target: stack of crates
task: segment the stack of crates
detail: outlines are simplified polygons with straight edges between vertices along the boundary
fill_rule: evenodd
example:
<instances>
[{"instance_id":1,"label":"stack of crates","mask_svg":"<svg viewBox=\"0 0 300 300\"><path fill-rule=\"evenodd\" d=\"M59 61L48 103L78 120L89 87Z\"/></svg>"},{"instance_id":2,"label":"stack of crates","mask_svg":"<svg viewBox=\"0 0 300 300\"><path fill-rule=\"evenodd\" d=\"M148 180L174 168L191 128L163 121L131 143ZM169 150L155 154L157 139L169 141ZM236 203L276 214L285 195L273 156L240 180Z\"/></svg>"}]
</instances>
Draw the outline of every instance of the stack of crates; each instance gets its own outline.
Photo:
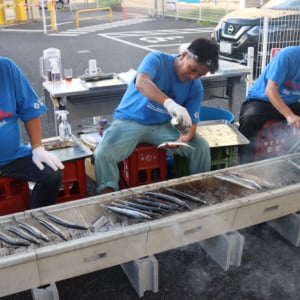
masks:
<instances>
[{"instance_id":1,"label":"stack of crates","mask_svg":"<svg viewBox=\"0 0 300 300\"><path fill-rule=\"evenodd\" d=\"M233 164L234 158L234 152L235 146L226 146L222 147L210 147L211 157L211 170L215 170L229 167ZM229 123L233 123L235 118L233 113L227 110L220 108L208 106L204 106L202 105L200 109L200 117L201 121L215 121L217 125L219 123L220 125L222 121L226 121Z\"/></svg>"},{"instance_id":2,"label":"stack of crates","mask_svg":"<svg viewBox=\"0 0 300 300\"><path fill-rule=\"evenodd\" d=\"M138 186L166 180L167 171L166 170L166 153L163 149L159 149L155 146L147 144L139 144L130 156L119 164L120 178L120 188L126 188Z\"/></svg>"},{"instance_id":3,"label":"stack of crates","mask_svg":"<svg viewBox=\"0 0 300 300\"><path fill-rule=\"evenodd\" d=\"M18 180L13 178L7 177L0 177L0 215L4 215L22 211L29 209L30 205L30 196L29 189L27 181Z\"/></svg>"},{"instance_id":4,"label":"stack of crates","mask_svg":"<svg viewBox=\"0 0 300 300\"><path fill-rule=\"evenodd\" d=\"M120 179L119 184L121 189L133 187L151 183L156 182L162 181L167 179L167 167L166 154L165 150L159 149L155 146L148 144L139 144L128 158L121 162L119 164ZM94 158L90 157L85 159L85 171L88 176L94 181L96 181L95 170ZM95 151L95 145L93 145L84 139L83 142L91 151Z\"/></svg>"},{"instance_id":5,"label":"stack of crates","mask_svg":"<svg viewBox=\"0 0 300 300\"><path fill-rule=\"evenodd\" d=\"M77 159L72 161L64 162L65 167L63 171L62 186L56 199L56 203L61 203L65 202L79 199L87 197L86 173L85 172L85 158L81 159Z\"/></svg>"},{"instance_id":6,"label":"stack of crates","mask_svg":"<svg viewBox=\"0 0 300 300\"><path fill-rule=\"evenodd\" d=\"M287 126L286 122L280 121L267 121L258 132L256 141L255 160L259 160L272 157L286 154L292 146L296 141L292 131L291 127Z\"/></svg>"},{"instance_id":7,"label":"stack of crates","mask_svg":"<svg viewBox=\"0 0 300 300\"><path fill-rule=\"evenodd\" d=\"M4 215L18 212L30 209L30 189L27 181L19 180L8 177L0 177L0 215ZM62 203L87 197L87 191L85 169L84 158L63 163L65 167L63 171L62 185L55 203Z\"/></svg>"},{"instance_id":8,"label":"stack of crates","mask_svg":"<svg viewBox=\"0 0 300 300\"><path fill-rule=\"evenodd\" d=\"M234 160L235 146L227 146L225 147L214 147L210 148L211 156L211 170L216 170L225 168L230 167L233 165Z\"/></svg>"}]
</instances>

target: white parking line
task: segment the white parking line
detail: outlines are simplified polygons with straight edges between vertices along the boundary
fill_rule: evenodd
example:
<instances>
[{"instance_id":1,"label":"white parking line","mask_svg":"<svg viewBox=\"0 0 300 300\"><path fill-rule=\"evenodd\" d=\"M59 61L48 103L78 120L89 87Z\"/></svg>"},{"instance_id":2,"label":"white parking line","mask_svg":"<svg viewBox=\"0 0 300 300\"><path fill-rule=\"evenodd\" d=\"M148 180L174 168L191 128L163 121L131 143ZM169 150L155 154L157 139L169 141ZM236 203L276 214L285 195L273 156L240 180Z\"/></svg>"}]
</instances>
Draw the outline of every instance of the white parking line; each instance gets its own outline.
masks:
<instances>
[{"instance_id":1,"label":"white parking line","mask_svg":"<svg viewBox=\"0 0 300 300\"><path fill-rule=\"evenodd\" d=\"M129 19L131 20L126 20L116 21L111 23L107 23L96 25L88 26L77 28L72 29L56 33L51 33L47 35L56 36L67 36L65 37L72 36L77 36L89 33L98 31L102 31L108 29L125 26L126 25L130 25L137 24L145 22L150 21L150 19Z\"/></svg>"},{"instance_id":2,"label":"white parking line","mask_svg":"<svg viewBox=\"0 0 300 300\"><path fill-rule=\"evenodd\" d=\"M1 28L0 31L15 32L30 32L28 33L37 32L43 32L42 28L41 30L37 30L23 29L19 29L5 28Z\"/></svg>"},{"instance_id":3,"label":"white parking line","mask_svg":"<svg viewBox=\"0 0 300 300\"><path fill-rule=\"evenodd\" d=\"M123 37L127 37L146 36L165 35L182 34L202 33L212 32L213 28L188 28L186 29L177 29L159 30L137 31L119 32L109 33L110 36L113 36L118 38Z\"/></svg>"},{"instance_id":4,"label":"white parking line","mask_svg":"<svg viewBox=\"0 0 300 300\"><path fill-rule=\"evenodd\" d=\"M81 35L78 33L71 33L65 32L67 33L61 32L59 33L52 33L48 34L48 36L52 36L63 37L61 36L68 37L76 37Z\"/></svg>"},{"instance_id":5,"label":"white parking line","mask_svg":"<svg viewBox=\"0 0 300 300\"><path fill-rule=\"evenodd\" d=\"M179 47L183 43L184 35L190 34L201 33L207 33L212 32L212 28L188 28L186 29L176 29L158 30L136 31L124 32L104 33L100 33L97 35L106 38L128 45L145 50L150 52L154 51L158 48L171 47ZM131 42L124 39L133 37L140 37L139 40L147 43L151 45L144 46L137 43ZM167 42L173 41L172 44ZM174 42L178 40L178 43L174 43Z\"/></svg>"},{"instance_id":6,"label":"white parking line","mask_svg":"<svg viewBox=\"0 0 300 300\"><path fill-rule=\"evenodd\" d=\"M106 38L122 43L138 48L142 49L146 51L155 51L150 48L136 44L136 43L129 42L124 40L113 37L108 34L109 35L105 34L98 34L98 35L103 37Z\"/></svg>"},{"instance_id":7,"label":"white parking line","mask_svg":"<svg viewBox=\"0 0 300 300\"><path fill-rule=\"evenodd\" d=\"M79 36L83 34L92 33L92 32L101 31L113 28L126 26L131 25L147 22L152 20L150 19L142 18L144 19L134 19L115 21L114 22L95 25L88 26L55 32L48 32L47 36L55 36L68 37ZM17 28L19 29L13 28L0 28L0 31L15 32L27 32L34 33L32 32L40 33L45 31L42 29L27 29ZM58 23L58 30L60 30L59 26L72 23L73 22L64 22L62 23ZM48 28L51 28L51 25L47 25Z\"/></svg>"}]
</instances>

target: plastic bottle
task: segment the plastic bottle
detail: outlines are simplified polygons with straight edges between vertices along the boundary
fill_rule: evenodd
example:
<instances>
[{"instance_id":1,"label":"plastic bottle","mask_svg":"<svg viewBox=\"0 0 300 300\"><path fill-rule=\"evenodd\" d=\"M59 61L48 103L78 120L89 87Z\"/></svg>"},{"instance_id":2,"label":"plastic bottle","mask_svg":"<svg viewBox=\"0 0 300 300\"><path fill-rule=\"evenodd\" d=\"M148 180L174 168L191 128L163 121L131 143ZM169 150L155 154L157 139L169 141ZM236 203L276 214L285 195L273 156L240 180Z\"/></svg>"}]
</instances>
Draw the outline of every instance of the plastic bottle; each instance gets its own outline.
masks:
<instances>
[{"instance_id":1,"label":"plastic bottle","mask_svg":"<svg viewBox=\"0 0 300 300\"><path fill-rule=\"evenodd\" d=\"M67 114L70 113L66 110L59 110L56 112L58 116L58 120L60 117L61 121L59 125L59 135L60 141L72 141L73 137L72 136L72 132L71 127L68 121L67 120Z\"/></svg>"},{"instance_id":2,"label":"plastic bottle","mask_svg":"<svg viewBox=\"0 0 300 300\"><path fill-rule=\"evenodd\" d=\"M58 63L55 59L51 59L51 64L50 62L51 70L51 79L53 83L58 82L60 82L61 78L60 70L58 64Z\"/></svg>"}]
</instances>

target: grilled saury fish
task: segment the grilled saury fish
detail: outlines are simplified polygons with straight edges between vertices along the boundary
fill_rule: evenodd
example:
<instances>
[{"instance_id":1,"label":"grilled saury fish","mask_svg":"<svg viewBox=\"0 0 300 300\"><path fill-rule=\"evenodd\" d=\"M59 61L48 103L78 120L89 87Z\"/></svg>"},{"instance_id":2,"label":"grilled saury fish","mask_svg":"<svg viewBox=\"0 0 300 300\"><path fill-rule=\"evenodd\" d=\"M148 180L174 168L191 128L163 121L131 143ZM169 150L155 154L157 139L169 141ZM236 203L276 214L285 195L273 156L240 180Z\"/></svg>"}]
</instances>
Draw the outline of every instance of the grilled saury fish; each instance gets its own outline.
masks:
<instances>
[{"instance_id":1,"label":"grilled saury fish","mask_svg":"<svg viewBox=\"0 0 300 300\"><path fill-rule=\"evenodd\" d=\"M138 219L151 219L153 218L144 213L138 212L134 210L127 208L123 208L112 206L105 206L103 207L111 211L121 215Z\"/></svg>"}]
</instances>

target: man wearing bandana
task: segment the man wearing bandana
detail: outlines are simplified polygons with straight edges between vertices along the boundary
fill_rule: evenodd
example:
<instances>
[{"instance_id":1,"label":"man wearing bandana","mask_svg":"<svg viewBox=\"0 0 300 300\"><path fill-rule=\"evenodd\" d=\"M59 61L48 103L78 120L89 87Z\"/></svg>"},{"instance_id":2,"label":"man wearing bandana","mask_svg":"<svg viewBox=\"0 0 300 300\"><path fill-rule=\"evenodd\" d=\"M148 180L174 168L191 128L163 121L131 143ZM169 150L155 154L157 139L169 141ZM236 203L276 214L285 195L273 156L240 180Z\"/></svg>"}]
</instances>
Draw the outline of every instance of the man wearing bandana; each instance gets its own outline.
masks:
<instances>
[{"instance_id":1,"label":"man wearing bandana","mask_svg":"<svg viewBox=\"0 0 300 300\"><path fill-rule=\"evenodd\" d=\"M173 149L174 153L182 156L187 159L189 166L189 172L192 174L209 171L211 163L208 143L195 132L199 121L200 106L203 96L203 86L199 78L209 72L214 73L218 68L219 53L217 43L208 39L200 38L193 41L187 48L177 55L173 55L162 52L152 52L145 57L138 68L135 76L129 85L119 105L115 110L112 124L104 131L103 136L94 153L97 188L99 193L105 193L118 190L119 175L118 164L132 153L138 144L143 143L158 145L167 141L186 142L195 150L184 148ZM176 129L171 125L171 119L175 119Z\"/></svg>"}]
</instances>

